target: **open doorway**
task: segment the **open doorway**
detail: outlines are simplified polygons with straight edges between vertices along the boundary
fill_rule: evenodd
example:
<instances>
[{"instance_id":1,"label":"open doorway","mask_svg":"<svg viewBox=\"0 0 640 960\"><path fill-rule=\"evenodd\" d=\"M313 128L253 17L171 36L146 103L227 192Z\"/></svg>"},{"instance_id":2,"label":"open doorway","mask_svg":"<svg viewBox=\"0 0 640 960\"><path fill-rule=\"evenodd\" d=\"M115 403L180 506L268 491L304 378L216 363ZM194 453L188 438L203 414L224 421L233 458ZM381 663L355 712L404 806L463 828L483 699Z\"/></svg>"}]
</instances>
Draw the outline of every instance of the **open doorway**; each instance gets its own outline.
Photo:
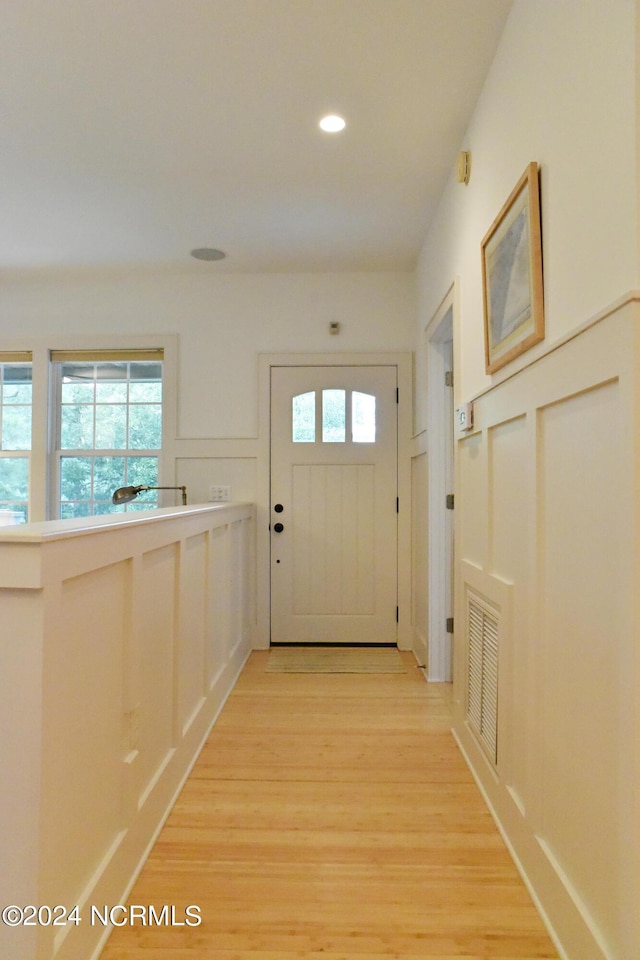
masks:
<instances>
[{"instance_id":1,"label":"open doorway","mask_svg":"<svg viewBox=\"0 0 640 960\"><path fill-rule=\"evenodd\" d=\"M452 681L453 672L453 612L454 512L453 423L454 394L453 389L454 367L453 333L454 323L454 286L426 328L427 386L428 522L429 633L428 680L438 682Z\"/></svg>"}]
</instances>

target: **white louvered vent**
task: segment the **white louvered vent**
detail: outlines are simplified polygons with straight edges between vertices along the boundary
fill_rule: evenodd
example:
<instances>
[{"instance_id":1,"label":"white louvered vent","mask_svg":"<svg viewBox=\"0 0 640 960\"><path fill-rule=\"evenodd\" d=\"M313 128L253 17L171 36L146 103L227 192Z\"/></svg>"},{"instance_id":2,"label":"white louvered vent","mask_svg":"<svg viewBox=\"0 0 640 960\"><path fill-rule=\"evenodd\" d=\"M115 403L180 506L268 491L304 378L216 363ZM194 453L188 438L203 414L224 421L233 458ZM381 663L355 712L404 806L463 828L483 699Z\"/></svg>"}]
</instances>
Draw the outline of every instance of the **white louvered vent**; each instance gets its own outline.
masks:
<instances>
[{"instance_id":1,"label":"white louvered vent","mask_svg":"<svg viewBox=\"0 0 640 960\"><path fill-rule=\"evenodd\" d=\"M498 697L498 638L499 612L485 604L479 597L467 593L468 655L468 701L467 714L469 723L479 738L492 762L497 764L497 719Z\"/></svg>"}]
</instances>

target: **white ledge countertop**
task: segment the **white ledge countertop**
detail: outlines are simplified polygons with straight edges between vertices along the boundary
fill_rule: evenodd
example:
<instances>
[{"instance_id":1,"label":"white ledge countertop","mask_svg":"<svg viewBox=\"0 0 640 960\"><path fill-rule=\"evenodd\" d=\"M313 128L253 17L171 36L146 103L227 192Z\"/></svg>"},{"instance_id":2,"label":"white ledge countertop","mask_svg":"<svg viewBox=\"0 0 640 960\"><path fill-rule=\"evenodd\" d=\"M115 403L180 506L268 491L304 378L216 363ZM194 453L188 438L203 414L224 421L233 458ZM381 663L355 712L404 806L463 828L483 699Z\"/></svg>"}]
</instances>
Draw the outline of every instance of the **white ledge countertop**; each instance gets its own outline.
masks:
<instances>
[{"instance_id":1,"label":"white ledge countertop","mask_svg":"<svg viewBox=\"0 0 640 960\"><path fill-rule=\"evenodd\" d=\"M163 520L175 519L198 515L208 512L221 512L231 509L245 509L252 505L247 502L225 502L223 503L208 503L141 510L124 513L108 514L76 519L55 520L0 526L0 543L7 544L43 543L49 541L79 537L119 528L136 526L153 523Z\"/></svg>"},{"instance_id":2,"label":"white ledge countertop","mask_svg":"<svg viewBox=\"0 0 640 960\"><path fill-rule=\"evenodd\" d=\"M139 556L152 549L181 542L206 531L254 518L255 506L248 502L224 503L209 503L144 510L77 519L56 520L0 527L0 602L4 591L19 589L40 589L85 573Z\"/></svg>"}]
</instances>

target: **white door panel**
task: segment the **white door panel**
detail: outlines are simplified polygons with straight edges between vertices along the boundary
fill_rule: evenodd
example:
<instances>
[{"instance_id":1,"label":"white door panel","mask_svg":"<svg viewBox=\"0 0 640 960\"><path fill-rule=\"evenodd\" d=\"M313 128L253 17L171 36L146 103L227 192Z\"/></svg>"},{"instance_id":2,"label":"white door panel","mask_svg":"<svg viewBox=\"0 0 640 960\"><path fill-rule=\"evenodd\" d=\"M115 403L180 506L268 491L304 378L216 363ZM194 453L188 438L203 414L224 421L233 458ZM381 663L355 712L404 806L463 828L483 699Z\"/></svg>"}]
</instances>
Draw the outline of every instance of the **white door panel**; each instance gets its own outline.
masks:
<instances>
[{"instance_id":1,"label":"white door panel","mask_svg":"<svg viewBox=\"0 0 640 960\"><path fill-rule=\"evenodd\" d=\"M396 367L280 367L272 369L271 422L271 586L272 604L271 637L272 643L390 643L396 641L397 574L397 432Z\"/></svg>"},{"instance_id":2,"label":"white door panel","mask_svg":"<svg viewBox=\"0 0 640 960\"><path fill-rule=\"evenodd\" d=\"M373 556L374 539L370 521L375 505L375 475L373 465L299 465L293 466L292 485L292 505L295 522L293 533L293 614L373 614L375 609L374 569L369 559Z\"/></svg>"}]
</instances>

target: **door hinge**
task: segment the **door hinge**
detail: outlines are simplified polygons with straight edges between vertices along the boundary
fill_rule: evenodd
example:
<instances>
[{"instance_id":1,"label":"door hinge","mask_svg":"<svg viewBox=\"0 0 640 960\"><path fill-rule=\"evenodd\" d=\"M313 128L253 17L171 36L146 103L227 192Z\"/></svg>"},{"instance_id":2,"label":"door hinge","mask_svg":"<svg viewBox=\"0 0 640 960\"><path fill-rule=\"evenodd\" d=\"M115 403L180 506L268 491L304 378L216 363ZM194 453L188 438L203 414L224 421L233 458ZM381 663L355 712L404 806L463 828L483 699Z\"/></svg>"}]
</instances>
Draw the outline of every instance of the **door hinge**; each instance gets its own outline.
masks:
<instances>
[{"instance_id":1,"label":"door hinge","mask_svg":"<svg viewBox=\"0 0 640 960\"><path fill-rule=\"evenodd\" d=\"M396 500L396 512L399 513L399 497L397 497Z\"/></svg>"},{"instance_id":2,"label":"door hinge","mask_svg":"<svg viewBox=\"0 0 640 960\"><path fill-rule=\"evenodd\" d=\"M452 370L445 372L445 385L448 387L453 387L454 383L454 375Z\"/></svg>"},{"instance_id":3,"label":"door hinge","mask_svg":"<svg viewBox=\"0 0 640 960\"><path fill-rule=\"evenodd\" d=\"M454 633L454 617L450 617L446 619L446 631L449 635Z\"/></svg>"},{"instance_id":4,"label":"door hinge","mask_svg":"<svg viewBox=\"0 0 640 960\"><path fill-rule=\"evenodd\" d=\"M446 497L446 509L449 510L454 510L454 494L447 494Z\"/></svg>"},{"instance_id":5,"label":"door hinge","mask_svg":"<svg viewBox=\"0 0 640 960\"><path fill-rule=\"evenodd\" d=\"M397 386L396 391L396 402L398 405L399 401L399 389Z\"/></svg>"},{"instance_id":6,"label":"door hinge","mask_svg":"<svg viewBox=\"0 0 640 960\"><path fill-rule=\"evenodd\" d=\"M399 608L397 605L396 610L396 623L400 622L399 621Z\"/></svg>"}]
</instances>

